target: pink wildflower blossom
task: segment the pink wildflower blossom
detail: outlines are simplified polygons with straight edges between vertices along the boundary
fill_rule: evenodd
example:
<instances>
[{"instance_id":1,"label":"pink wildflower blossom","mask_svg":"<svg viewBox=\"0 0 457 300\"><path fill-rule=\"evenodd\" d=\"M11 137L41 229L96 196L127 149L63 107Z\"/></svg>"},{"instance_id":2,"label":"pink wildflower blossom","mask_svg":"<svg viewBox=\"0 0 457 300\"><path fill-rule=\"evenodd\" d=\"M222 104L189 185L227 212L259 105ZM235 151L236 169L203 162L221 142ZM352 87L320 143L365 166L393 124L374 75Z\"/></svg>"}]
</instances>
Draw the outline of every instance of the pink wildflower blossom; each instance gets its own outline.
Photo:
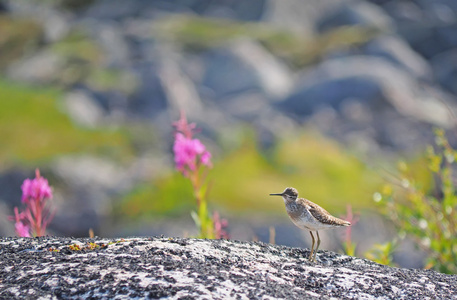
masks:
<instances>
[{"instance_id":1,"label":"pink wildflower blossom","mask_svg":"<svg viewBox=\"0 0 457 300\"><path fill-rule=\"evenodd\" d=\"M20 237L31 237L30 234L30 227L19 221L15 223L15 228L16 234Z\"/></svg>"},{"instance_id":2,"label":"pink wildflower blossom","mask_svg":"<svg viewBox=\"0 0 457 300\"><path fill-rule=\"evenodd\" d=\"M25 237L30 237L32 234L36 236L44 236L47 226L55 214L50 212L46 204L52 197L52 192L47 180L40 176L40 170L36 169L36 179L25 179L21 187L23 193L21 202L25 204L25 210L19 213L18 207L15 207L15 217L10 217L10 220L15 221L15 229L18 236Z\"/></svg>"},{"instance_id":3,"label":"pink wildflower blossom","mask_svg":"<svg viewBox=\"0 0 457 300\"><path fill-rule=\"evenodd\" d=\"M32 179L25 179L21 187L23 193L22 198L22 203L28 203L32 198L36 201L43 201L44 198L52 198L52 192L47 180L40 176L38 169L36 172L36 178L31 180Z\"/></svg>"},{"instance_id":4,"label":"pink wildflower blossom","mask_svg":"<svg viewBox=\"0 0 457 300\"><path fill-rule=\"evenodd\" d=\"M210 162L211 157L211 153L207 151L205 151L201 156L200 158L202 163L203 164L209 166L211 166L211 160Z\"/></svg>"},{"instance_id":5,"label":"pink wildflower blossom","mask_svg":"<svg viewBox=\"0 0 457 300\"><path fill-rule=\"evenodd\" d=\"M182 114L180 120L173 124L177 131L175 134L175 140L173 148L176 168L186 176L188 171L195 171L202 164L211 168L211 154L206 149L199 139L192 139L195 124L188 124L184 115Z\"/></svg>"}]
</instances>

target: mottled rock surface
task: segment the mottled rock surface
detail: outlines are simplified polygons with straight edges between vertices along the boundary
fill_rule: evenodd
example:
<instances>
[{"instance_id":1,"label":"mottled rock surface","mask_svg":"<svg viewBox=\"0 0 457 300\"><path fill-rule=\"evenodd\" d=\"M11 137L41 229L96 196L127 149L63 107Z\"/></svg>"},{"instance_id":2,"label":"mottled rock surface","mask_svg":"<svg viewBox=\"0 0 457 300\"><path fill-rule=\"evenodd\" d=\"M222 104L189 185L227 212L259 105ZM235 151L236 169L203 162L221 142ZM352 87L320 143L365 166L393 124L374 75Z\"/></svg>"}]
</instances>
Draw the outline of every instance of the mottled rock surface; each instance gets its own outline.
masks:
<instances>
[{"instance_id":1,"label":"mottled rock surface","mask_svg":"<svg viewBox=\"0 0 457 300\"><path fill-rule=\"evenodd\" d=\"M457 299L457 276L440 274L435 271L391 268L370 261L325 251L319 251L316 263L307 262L308 250L254 242L244 242L225 240L206 240L175 238L158 238L94 239L45 237L36 239L0 238L0 299L28 298L33 299L72 299L81 298L100 299L154 298L189 299L200 298L229 299L270 299L274 298L305 299Z\"/></svg>"}]
</instances>

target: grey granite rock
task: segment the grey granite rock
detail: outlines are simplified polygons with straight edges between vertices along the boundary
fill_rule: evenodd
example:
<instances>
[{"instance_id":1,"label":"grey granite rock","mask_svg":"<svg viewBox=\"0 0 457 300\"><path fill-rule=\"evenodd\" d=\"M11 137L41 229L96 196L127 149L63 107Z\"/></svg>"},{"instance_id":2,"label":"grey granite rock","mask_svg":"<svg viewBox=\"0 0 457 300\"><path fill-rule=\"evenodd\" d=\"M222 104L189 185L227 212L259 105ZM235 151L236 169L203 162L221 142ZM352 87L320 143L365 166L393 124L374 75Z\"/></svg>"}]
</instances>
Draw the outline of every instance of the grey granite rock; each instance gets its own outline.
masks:
<instances>
[{"instance_id":1,"label":"grey granite rock","mask_svg":"<svg viewBox=\"0 0 457 300\"><path fill-rule=\"evenodd\" d=\"M171 238L82 239L45 237L32 239L0 238L0 298L15 299L65 299L69 298L114 299L145 298L196 299L372 299L457 299L457 275L447 275L428 270L401 269L388 267L366 260L325 251L319 251L316 264L307 260L308 250L254 242L242 242L227 240L206 240Z\"/></svg>"}]
</instances>

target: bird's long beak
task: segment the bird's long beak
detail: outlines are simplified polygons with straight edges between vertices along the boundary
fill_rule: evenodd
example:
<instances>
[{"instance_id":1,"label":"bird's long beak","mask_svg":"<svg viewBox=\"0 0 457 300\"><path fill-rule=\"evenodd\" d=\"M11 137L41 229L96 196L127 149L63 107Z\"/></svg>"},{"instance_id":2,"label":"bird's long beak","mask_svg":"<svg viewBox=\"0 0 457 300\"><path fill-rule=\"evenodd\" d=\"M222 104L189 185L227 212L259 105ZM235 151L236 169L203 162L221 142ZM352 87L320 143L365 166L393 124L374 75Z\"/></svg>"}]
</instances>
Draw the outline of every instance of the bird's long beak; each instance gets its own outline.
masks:
<instances>
[{"instance_id":1,"label":"bird's long beak","mask_svg":"<svg viewBox=\"0 0 457 300\"><path fill-rule=\"evenodd\" d=\"M272 193L274 194L270 194L270 196L283 196L283 193Z\"/></svg>"}]
</instances>

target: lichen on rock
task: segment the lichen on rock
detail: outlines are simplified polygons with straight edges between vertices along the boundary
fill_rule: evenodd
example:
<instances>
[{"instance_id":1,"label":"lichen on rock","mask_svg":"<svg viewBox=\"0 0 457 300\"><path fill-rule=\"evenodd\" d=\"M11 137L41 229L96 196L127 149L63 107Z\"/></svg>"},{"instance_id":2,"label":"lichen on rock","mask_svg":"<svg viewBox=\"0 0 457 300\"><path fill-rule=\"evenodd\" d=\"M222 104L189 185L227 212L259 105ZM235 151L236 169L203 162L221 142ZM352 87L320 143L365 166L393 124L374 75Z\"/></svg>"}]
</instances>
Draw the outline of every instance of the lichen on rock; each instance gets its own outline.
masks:
<instances>
[{"instance_id":1,"label":"lichen on rock","mask_svg":"<svg viewBox=\"0 0 457 300\"><path fill-rule=\"evenodd\" d=\"M400 269L380 265L370 261L326 251L319 251L316 264L308 261L309 250L255 242L244 242L228 240L208 240L158 237L140 237L121 239L102 239L45 237L41 238L0 238L0 298L14 299L31 297L62 298L124 298L141 297L178 299L182 297L223 299L232 298L252 299L257 298L316 299L329 298L356 299L457 299L457 277L427 270Z\"/></svg>"}]
</instances>

